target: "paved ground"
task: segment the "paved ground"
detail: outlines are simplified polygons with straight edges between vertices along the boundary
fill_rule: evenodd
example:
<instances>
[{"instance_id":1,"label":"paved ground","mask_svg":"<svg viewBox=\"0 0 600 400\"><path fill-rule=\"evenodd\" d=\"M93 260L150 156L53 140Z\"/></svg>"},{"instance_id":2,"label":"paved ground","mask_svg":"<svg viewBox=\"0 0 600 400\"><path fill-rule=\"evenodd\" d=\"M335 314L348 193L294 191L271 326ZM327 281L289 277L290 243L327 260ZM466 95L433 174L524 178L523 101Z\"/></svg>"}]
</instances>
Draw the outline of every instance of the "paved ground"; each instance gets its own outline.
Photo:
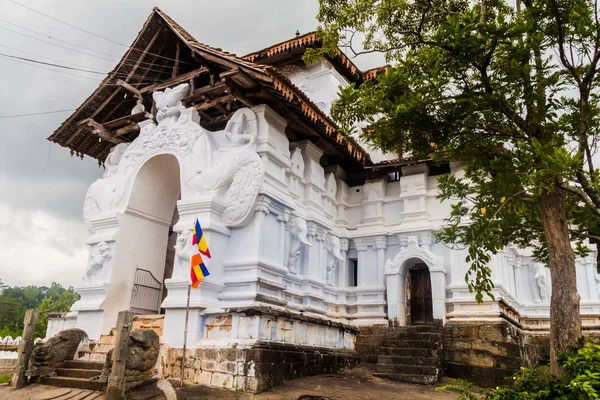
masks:
<instances>
[{"instance_id":1,"label":"paved ground","mask_svg":"<svg viewBox=\"0 0 600 400\"><path fill-rule=\"evenodd\" d=\"M154 387L150 387L128 395L128 400L251 400L373 400L396 399L421 400L457 400L457 394L437 391L432 387L395 382L373 377L371 368L367 366L360 366L340 374L322 375L294 380L284 385L267 392L256 395L222 389L214 389L191 385L187 385L183 388L173 387L177 397L167 382L160 383L163 392ZM101 400L97 393L72 389L52 388L40 385L33 385L27 388L16 391L0 387L0 400L48 400L52 399L63 400L69 399L76 400Z\"/></svg>"}]
</instances>

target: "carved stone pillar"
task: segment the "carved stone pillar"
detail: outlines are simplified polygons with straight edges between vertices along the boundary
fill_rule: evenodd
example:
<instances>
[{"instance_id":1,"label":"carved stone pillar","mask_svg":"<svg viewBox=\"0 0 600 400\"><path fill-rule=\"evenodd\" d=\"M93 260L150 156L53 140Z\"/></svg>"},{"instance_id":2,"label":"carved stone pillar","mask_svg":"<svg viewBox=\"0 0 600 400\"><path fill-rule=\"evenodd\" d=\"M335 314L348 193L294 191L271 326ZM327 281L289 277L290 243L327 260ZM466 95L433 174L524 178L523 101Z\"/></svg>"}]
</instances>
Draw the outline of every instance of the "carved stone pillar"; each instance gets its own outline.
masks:
<instances>
[{"instance_id":1,"label":"carved stone pillar","mask_svg":"<svg viewBox=\"0 0 600 400\"><path fill-rule=\"evenodd\" d=\"M305 278L308 278L309 280L320 281L320 270L319 272L320 264L319 243L317 239L317 226L313 221L307 222L308 232L308 239L312 246L306 248L306 256L304 260L305 266L304 270L305 272Z\"/></svg>"},{"instance_id":2,"label":"carved stone pillar","mask_svg":"<svg viewBox=\"0 0 600 400\"><path fill-rule=\"evenodd\" d=\"M375 243L374 247L377 252L377 286L383 286L384 282L385 255L385 250L387 246L387 239L385 236L375 237Z\"/></svg>"},{"instance_id":3,"label":"carved stone pillar","mask_svg":"<svg viewBox=\"0 0 600 400\"><path fill-rule=\"evenodd\" d=\"M280 254L277 258L283 267L287 267L287 261L289 241L289 231L288 225L290 213L288 210L284 210L284 211L278 214L277 219L279 225L279 229L278 238L280 244L279 249Z\"/></svg>"},{"instance_id":4,"label":"carved stone pillar","mask_svg":"<svg viewBox=\"0 0 600 400\"><path fill-rule=\"evenodd\" d=\"M341 253L344 260L339 264L340 266L338 276L338 286L341 288L348 288L348 258L347 254L349 246L349 240L345 238L340 239L341 247Z\"/></svg>"},{"instance_id":5,"label":"carved stone pillar","mask_svg":"<svg viewBox=\"0 0 600 400\"><path fill-rule=\"evenodd\" d=\"M359 287L364 286L366 281L366 275L368 271L365 264L367 263L366 252L368 250L368 246L364 239L355 239L355 247L357 251L357 257L358 269L356 286Z\"/></svg>"},{"instance_id":6,"label":"carved stone pillar","mask_svg":"<svg viewBox=\"0 0 600 400\"><path fill-rule=\"evenodd\" d=\"M327 255L325 249L327 237L327 233L321 230L317 230L316 236L315 236L317 243L318 260L319 260L317 267L318 269L318 275L319 279L325 281L326 279L326 273Z\"/></svg>"},{"instance_id":7,"label":"carved stone pillar","mask_svg":"<svg viewBox=\"0 0 600 400\"><path fill-rule=\"evenodd\" d=\"M522 275L522 259L519 257L514 260L513 266L514 268L514 278L515 296L519 301L523 301L522 295L523 297L522 280L523 280Z\"/></svg>"}]
</instances>

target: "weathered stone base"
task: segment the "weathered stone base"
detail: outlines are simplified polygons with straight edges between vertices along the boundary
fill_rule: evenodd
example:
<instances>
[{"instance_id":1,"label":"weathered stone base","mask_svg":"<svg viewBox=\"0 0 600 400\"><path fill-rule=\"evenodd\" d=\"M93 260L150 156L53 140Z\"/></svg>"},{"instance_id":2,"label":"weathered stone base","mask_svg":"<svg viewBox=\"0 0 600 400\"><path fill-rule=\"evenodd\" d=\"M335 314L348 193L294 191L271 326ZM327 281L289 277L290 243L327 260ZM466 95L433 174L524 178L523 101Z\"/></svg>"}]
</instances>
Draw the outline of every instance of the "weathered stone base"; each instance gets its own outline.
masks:
<instances>
[{"instance_id":1,"label":"weathered stone base","mask_svg":"<svg viewBox=\"0 0 600 400\"><path fill-rule=\"evenodd\" d=\"M443 327L431 327L432 330L442 333L442 364L444 376L464 379L484 387L493 387L507 383L505 379L524 367L532 368L549 363L549 340L547 332L531 332L504 318L490 318L486 320L474 321L451 321ZM386 356L383 347L385 336L389 337L396 330L383 326L374 326L370 327L361 327L356 343L356 349L360 356L362 362L375 363L380 355ZM423 327L414 331L415 337L406 339L413 342L419 340L419 330L428 328Z\"/></svg>"},{"instance_id":2,"label":"weathered stone base","mask_svg":"<svg viewBox=\"0 0 600 400\"><path fill-rule=\"evenodd\" d=\"M485 387L492 387L507 384L506 378L519 371L521 367L534 367L547 364L549 360L549 340L547 336L538 336L522 330L508 321L499 319L482 322L464 322L448 324L445 331L443 363L445 376L464 379Z\"/></svg>"},{"instance_id":3,"label":"weathered stone base","mask_svg":"<svg viewBox=\"0 0 600 400\"><path fill-rule=\"evenodd\" d=\"M266 342L258 342L250 349L224 348L200 348L187 350L184 374L184 379L186 383L231 389L256 393L266 390L296 378L325 373L336 373L346 368L353 368L358 362L358 354L353 350L320 348L280 343ZM181 369L182 349L170 349L165 353L163 374L165 378L181 378Z\"/></svg>"}]
</instances>

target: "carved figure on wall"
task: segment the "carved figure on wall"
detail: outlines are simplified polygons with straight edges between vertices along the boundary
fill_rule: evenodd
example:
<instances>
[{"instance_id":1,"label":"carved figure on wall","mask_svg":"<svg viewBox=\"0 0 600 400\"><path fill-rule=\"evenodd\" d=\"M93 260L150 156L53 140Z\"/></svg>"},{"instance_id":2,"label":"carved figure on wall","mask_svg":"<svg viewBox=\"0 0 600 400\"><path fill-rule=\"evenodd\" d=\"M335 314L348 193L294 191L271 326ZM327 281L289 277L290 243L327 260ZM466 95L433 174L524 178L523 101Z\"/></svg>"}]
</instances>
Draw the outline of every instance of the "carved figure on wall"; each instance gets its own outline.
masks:
<instances>
[{"instance_id":1,"label":"carved figure on wall","mask_svg":"<svg viewBox=\"0 0 600 400\"><path fill-rule=\"evenodd\" d=\"M102 279L104 269L106 264L111 260L112 256L110 247L107 242L103 241L96 245L95 251L91 254L89 262L85 272L84 282L85 281L88 283L95 283Z\"/></svg>"},{"instance_id":2,"label":"carved figure on wall","mask_svg":"<svg viewBox=\"0 0 600 400\"><path fill-rule=\"evenodd\" d=\"M329 235L326 241L326 247L325 247L327 255L326 270L326 283L331 286L333 285L333 275L339 261L343 261L343 258L341 254L341 245L340 240L337 236Z\"/></svg>"},{"instance_id":3,"label":"carved figure on wall","mask_svg":"<svg viewBox=\"0 0 600 400\"><path fill-rule=\"evenodd\" d=\"M298 274L298 265L301 253L301 250L304 245L312 246L307 237L308 231L307 222L303 219L298 217L291 220L290 238L290 242L287 266L290 272L294 274Z\"/></svg>"},{"instance_id":4,"label":"carved figure on wall","mask_svg":"<svg viewBox=\"0 0 600 400\"><path fill-rule=\"evenodd\" d=\"M407 245L412 245L416 247L420 246L419 245L418 235L410 235L406 237L407 241Z\"/></svg>"},{"instance_id":5,"label":"carved figure on wall","mask_svg":"<svg viewBox=\"0 0 600 400\"><path fill-rule=\"evenodd\" d=\"M118 168L123 156L130 143L120 143L112 148L104 163L105 167L105 171L102 178L94 182L88 189L84 202L84 220L87 221L94 216L100 214L113 208L115 204L119 201L124 193L125 178L118 174Z\"/></svg>"},{"instance_id":6,"label":"carved figure on wall","mask_svg":"<svg viewBox=\"0 0 600 400\"><path fill-rule=\"evenodd\" d=\"M156 107L156 121L159 123L169 117L171 117L175 120L180 117L181 111L185 109L182 103L182 100L189 91L189 83L184 83L172 88L168 88L163 91L159 91L153 92L152 96Z\"/></svg>"},{"instance_id":7,"label":"carved figure on wall","mask_svg":"<svg viewBox=\"0 0 600 400\"><path fill-rule=\"evenodd\" d=\"M541 302L547 303L549 299L548 293L549 294L548 282L547 277L545 265L542 263L535 263L534 266L535 271L534 278L536 282L539 292Z\"/></svg>"},{"instance_id":8,"label":"carved figure on wall","mask_svg":"<svg viewBox=\"0 0 600 400\"><path fill-rule=\"evenodd\" d=\"M177 242L175 247L176 251L176 256L174 269L173 273L173 277L181 278L186 276L186 274L189 274L189 270L191 265L190 260L192 256L195 252L194 246L192 243L192 234L191 230L184 230L178 235Z\"/></svg>"},{"instance_id":9,"label":"carved figure on wall","mask_svg":"<svg viewBox=\"0 0 600 400\"><path fill-rule=\"evenodd\" d=\"M232 147L219 149L223 154L218 164L212 168L197 170L190 183L201 191L214 193L227 188L224 198L225 208L222 214L223 221L228 226L239 226L244 223L255 204L264 173L262 160L255 150L258 133L257 128L256 115L248 108L238 110L228 123L225 129L226 137L231 141Z\"/></svg>"},{"instance_id":10,"label":"carved figure on wall","mask_svg":"<svg viewBox=\"0 0 600 400\"><path fill-rule=\"evenodd\" d=\"M600 300L600 274L596 273L595 272L594 276L596 284L596 289L597 299Z\"/></svg>"}]
</instances>

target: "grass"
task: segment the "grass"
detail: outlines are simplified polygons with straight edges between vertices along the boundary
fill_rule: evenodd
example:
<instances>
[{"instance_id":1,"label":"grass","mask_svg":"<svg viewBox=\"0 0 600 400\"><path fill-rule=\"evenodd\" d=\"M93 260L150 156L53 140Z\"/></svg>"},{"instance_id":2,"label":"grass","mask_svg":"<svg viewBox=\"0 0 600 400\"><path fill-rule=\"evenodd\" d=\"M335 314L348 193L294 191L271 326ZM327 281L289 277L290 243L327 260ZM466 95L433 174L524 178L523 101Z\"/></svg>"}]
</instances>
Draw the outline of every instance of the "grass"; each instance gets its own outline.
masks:
<instances>
[{"instance_id":1,"label":"grass","mask_svg":"<svg viewBox=\"0 0 600 400\"><path fill-rule=\"evenodd\" d=\"M6 374L4 375L0 375L0 384L8 383L10 379L11 375L10 374Z\"/></svg>"}]
</instances>

